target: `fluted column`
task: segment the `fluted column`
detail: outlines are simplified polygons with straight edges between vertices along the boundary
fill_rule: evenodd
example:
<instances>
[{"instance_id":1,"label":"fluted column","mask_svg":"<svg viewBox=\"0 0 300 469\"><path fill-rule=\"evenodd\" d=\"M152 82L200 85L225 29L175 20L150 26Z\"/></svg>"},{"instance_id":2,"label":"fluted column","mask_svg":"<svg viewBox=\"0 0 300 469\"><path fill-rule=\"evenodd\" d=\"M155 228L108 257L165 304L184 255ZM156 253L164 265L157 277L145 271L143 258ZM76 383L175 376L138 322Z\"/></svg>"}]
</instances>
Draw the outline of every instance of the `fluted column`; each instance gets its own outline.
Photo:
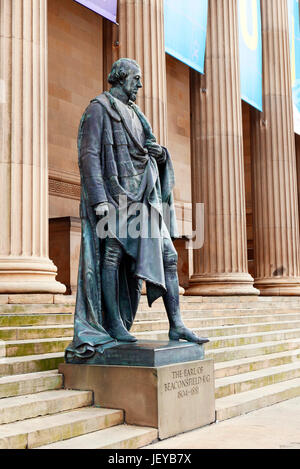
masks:
<instances>
[{"instance_id":1,"label":"fluted column","mask_svg":"<svg viewBox=\"0 0 300 469\"><path fill-rule=\"evenodd\" d=\"M165 146L167 142L166 91L166 70L165 55L164 32L163 0L119 0L118 5L118 17L119 27L114 27L112 55L113 62L122 56L136 60L140 66L143 74L143 89L139 91L139 96L137 103L141 108L151 123L158 142Z\"/></svg>"},{"instance_id":2,"label":"fluted column","mask_svg":"<svg viewBox=\"0 0 300 469\"><path fill-rule=\"evenodd\" d=\"M297 184L298 202L298 208L299 224L300 222L300 135L296 134L295 135L295 141L296 153L296 157L297 177Z\"/></svg>"},{"instance_id":3,"label":"fluted column","mask_svg":"<svg viewBox=\"0 0 300 469\"><path fill-rule=\"evenodd\" d=\"M196 222L195 217L197 203L204 203L204 244L202 248L194 250L194 273L190 281L190 287L185 293L189 295L251 295L260 293L253 286L253 280L248 271L247 256L246 217L243 154L242 123L239 69L237 8L237 0L209 0L208 25L205 70L203 77L195 71L191 71L192 149L192 191L194 227Z\"/></svg>"},{"instance_id":4,"label":"fluted column","mask_svg":"<svg viewBox=\"0 0 300 469\"><path fill-rule=\"evenodd\" d=\"M299 258L299 227L298 214L295 145L293 125L293 118L289 42L289 35L287 2L280 0L263 0L261 3L262 17L263 49L263 113L253 112L251 133L252 143L254 219L253 225L254 231L255 285L260 291L262 295L300 295Z\"/></svg>"},{"instance_id":5,"label":"fluted column","mask_svg":"<svg viewBox=\"0 0 300 469\"><path fill-rule=\"evenodd\" d=\"M48 256L48 177L47 152L47 0L0 0L0 82L1 86L0 103L0 212L1 216L0 253L0 292L64 292L66 287L55 281L56 268Z\"/></svg>"}]
</instances>

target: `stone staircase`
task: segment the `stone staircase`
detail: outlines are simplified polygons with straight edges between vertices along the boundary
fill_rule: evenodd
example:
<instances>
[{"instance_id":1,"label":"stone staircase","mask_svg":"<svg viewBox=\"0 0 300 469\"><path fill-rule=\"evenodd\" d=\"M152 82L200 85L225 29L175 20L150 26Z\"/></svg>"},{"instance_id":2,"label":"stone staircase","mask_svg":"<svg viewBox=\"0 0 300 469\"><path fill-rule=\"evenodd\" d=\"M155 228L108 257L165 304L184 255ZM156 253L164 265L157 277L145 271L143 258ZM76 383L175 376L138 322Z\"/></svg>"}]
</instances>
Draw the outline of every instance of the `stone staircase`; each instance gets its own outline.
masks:
<instances>
[{"instance_id":1,"label":"stone staircase","mask_svg":"<svg viewBox=\"0 0 300 469\"><path fill-rule=\"evenodd\" d=\"M33 305L29 304L18 305L10 304L0 305L0 449L67 448L115 449L128 448L134 449L147 445L157 439L157 429L125 425L123 410L101 408L93 406L93 393L88 391L63 390L63 377L57 370L59 363L63 362L65 346L71 341L73 333L73 323L74 298L70 305L52 304Z\"/></svg>"},{"instance_id":2,"label":"stone staircase","mask_svg":"<svg viewBox=\"0 0 300 469\"><path fill-rule=\"evenodd\" d=\"M182 313L185 323L200 335L209 337L210 341L205 347L205 357L214 359L215 367L216 420L220 421L271 405L300 395L300 298L282 297L267 298L243 297L207 298L183 297L181 303ZM151 314L151 321L147 312L148 308L143 298L137 318L137 336L144 339L148 338L157 339L167 338L167 322L158 305L154 306L156 311Z\"/></svg>"},{"instance_id":3,"label":"stone staircase","mask_svg":"<svg viewBox=\"0 0 300 469\"><path fill-rule=\"evenodd\" d=\"M58 304L0 304L0 448L124 448L137 448L148 445L158 437L155 429L129 426L124 424L123 411L93 407L93 395L89 392L63 390L63 378L57 371L59 363L63 361L63 351L72 338L72 313L74 309L74 298L63 297ZM300 298L284 297L271 298L263 297L181 297L182 314L185 324L200 335L210 337L210 342L205 346L207 358L213 358L215 363L216 417L219 421L249 412L300 395ZM143 295L132 332L140 339L167 339L168 325L162 302L158 300L150 310Z\"/></svg>"}]
</instances>

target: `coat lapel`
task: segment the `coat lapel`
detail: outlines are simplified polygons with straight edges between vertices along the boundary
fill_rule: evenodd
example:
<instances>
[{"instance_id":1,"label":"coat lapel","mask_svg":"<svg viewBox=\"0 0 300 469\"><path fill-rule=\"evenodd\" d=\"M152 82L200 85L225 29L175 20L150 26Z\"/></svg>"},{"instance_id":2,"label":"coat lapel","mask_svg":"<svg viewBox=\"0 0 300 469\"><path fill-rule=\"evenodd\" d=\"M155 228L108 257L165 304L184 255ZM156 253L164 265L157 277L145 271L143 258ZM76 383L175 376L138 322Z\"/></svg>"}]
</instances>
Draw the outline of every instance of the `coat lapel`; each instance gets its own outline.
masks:
<instances>
[{"instance_id":1,"label":"coat lapel","mask_svg":"<svg viewBox=\"0 0 300 469\"><path fill-rule=\"evenodd\" d=\"M109 100L106 94L106 92L104 92L92 100L91 102L99 102L106 110L110 116L112 118L118 122L121 122L121 118L119 114L113 109Z\"/></svg>"}]
</instances>

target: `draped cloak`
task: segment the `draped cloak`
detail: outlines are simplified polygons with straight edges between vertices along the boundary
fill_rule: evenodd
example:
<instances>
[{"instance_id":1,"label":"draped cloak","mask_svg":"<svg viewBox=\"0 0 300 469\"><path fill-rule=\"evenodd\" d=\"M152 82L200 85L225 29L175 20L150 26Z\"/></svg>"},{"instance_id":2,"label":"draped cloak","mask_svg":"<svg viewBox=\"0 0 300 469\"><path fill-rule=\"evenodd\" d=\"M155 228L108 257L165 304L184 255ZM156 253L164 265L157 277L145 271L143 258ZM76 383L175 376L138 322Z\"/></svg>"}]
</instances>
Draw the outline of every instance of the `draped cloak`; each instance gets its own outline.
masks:
<instances>
[{"instance_id":1,"label":"draped cloak","mask_svg":"<svg viewBox=\"0 0 300 469\"><path fill-rule=\"evenodd\" d=\"M102 299L101 268L105 241L98 236L98 218L95 213L94 207L101 203L108 203L115 208L117 225L113 235L123 248L124 254L119 270L119 301L121 317L127 330L131 328L137 310L141 289L142 280L146 281L147 295L149 306L166 291L163 260L164 237L178 238L172 190L174 185L174 171L168 150L164 148L165 161L159 164L140 143L124 119L115 99L106 92L93 99L83 115L80 123L78 135L78 149L81 189L80 215L81 219L81 246L78 273L78 283L74 322L74 336L65 353L65 359L92 357L96 352L103 353L105 348L113 346L117 343L106 331L104 303ZM132 236L124 233L134 216L124 217L119 204L119 196L127 197L126 211L136 203L141 203L144 208L144 216L140 217L138 225L141 233L148 231L152 236ZM146 140L155 141L150 124L139 108L133 102L131 107L140 120ZM152 212L155 216L148 216Z\"/></svg>"}]
</instances>

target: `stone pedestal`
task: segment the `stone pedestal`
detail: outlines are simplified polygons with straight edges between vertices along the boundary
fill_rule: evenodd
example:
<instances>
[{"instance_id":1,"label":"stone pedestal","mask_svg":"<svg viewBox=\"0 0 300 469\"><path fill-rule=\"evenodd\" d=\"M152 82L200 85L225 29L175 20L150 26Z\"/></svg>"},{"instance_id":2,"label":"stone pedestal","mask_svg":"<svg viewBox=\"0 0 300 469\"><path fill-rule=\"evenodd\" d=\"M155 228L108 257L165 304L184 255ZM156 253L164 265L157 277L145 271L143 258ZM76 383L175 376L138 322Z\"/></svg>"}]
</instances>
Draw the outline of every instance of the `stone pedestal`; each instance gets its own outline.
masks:
<instances>
[{"instance_id":1,"label":"stone pedestal","mask_svg":"<svg viewBox=\"0 0 300 469\"><path fill-rule=\"evenodd\" d=\"M179 361L181 353L187 361L189 350L194 349L193 353L202 355L202 350L200 346L183 342L171 343L150 343L144 342L137 344L127 344L113 356L112 363L118 363L118 356L123 364L125 359L134 364L134 354L138 365L121 365L61 364L59 370L64 376L64 384L66 389L91 390L94 394L94 405L109 408L122 409L125 413L125 422L129 424L153 427L158 429L159 438L163 439L210 424L215 421L214 372L213 361L200 359L175 363L171 363L173 354ZM160 360L164 356L168 364L160 366ZM135 350L138 345L144 353ZM107 349L104 353L115 349ZM150 362L151 367L144 364Z\"/></svg>"}]
</instances>

